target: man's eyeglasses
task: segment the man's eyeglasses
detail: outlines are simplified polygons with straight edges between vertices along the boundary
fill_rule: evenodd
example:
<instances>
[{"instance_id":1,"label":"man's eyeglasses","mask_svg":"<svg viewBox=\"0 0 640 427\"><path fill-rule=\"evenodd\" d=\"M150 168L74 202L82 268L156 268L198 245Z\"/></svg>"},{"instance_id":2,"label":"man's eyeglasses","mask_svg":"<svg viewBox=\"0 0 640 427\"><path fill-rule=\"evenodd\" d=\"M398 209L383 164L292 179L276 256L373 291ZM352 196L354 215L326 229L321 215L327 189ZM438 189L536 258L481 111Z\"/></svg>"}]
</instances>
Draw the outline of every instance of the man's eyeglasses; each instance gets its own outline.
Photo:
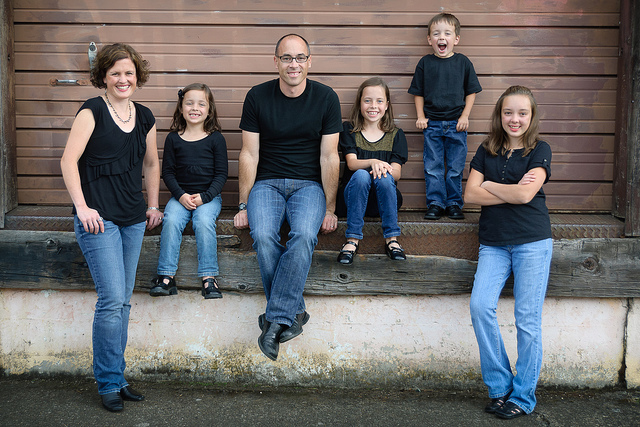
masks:
<instances>
[{"instance_id":1,"label":"man's eyeglasses","mask_svg":"<svg viewBox=\"0 0 640 427\"><path fill-rule=\"evenodd\" d=\"M283 63L290 63L295 59L296 63L306 63L310 56L309 56L301 54L294 57L287 55L277 56L278 59Z\"/></svg>"}]
</instances>

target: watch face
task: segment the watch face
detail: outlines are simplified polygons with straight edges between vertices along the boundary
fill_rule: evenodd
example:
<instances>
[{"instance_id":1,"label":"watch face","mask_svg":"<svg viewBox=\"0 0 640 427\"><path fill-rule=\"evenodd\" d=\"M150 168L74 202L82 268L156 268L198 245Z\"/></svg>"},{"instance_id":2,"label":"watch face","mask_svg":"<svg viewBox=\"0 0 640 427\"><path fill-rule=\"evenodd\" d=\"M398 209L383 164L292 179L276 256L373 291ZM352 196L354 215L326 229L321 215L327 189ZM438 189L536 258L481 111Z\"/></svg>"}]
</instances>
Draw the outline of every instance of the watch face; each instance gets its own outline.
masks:
<instances>
[{"instance_id":1,"label":"watch face","mask_svg":"<svg viewBox=\"0 0 640 427\"><path fill-rule=\"evenodd\" d=\"M246 203L241 203L238 205L238 209L241 210L246 210Z\"/></svg>"}]
</instances>

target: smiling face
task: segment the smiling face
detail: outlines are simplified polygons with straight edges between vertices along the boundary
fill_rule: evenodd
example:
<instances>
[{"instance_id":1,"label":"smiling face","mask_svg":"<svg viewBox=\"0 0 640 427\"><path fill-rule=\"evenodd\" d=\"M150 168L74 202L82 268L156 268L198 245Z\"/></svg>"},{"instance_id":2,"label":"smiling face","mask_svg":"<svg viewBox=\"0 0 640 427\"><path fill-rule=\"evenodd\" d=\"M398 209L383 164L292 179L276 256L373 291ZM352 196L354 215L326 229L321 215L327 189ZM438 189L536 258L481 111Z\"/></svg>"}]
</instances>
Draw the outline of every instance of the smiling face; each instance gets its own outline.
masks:
<instances>
[{"instance_id":1,"label":"smiling face","mask_svg":"<svg viewBox=\"0 0 640 427\"><path fill-rule=\"evenodd\" d=\"M182 103L182 114L188 126L197 125L203 125L209 113L209 104L206 93L202 90L189 90L184 96Z\"/></svg>"},{"instance_id":2,"label":"smiling face","mask_svg":"<svg viewBox=\"0 0 640 427\"><path fill-rule=\"evenodd\" d=\"M521 139L524 134L529 128L532 116L531 111L531 102L528 96L516 94L504 98L501 111L501 117L502 127L508 137L510 148L515 148L521 146Z\"/></svg>"},{"instance_id":3,"label":"smiling face","mask_svg":"<svg viewBox=\"0 0 640 427\"><path fill-rule=\"evenodd\" d=\"M292 94L297 95L301 94L306 86L306 79L308 70L311 66L311 57L305 62L299 63L294 60L289 63L285 63L280 60L278 56L288 55L294 58L300 55L306 56L309 54L305 42L297 36L290 36L282 40L278 49L277 56L273 57L280 76L280 86L284 93L288 96Z\"/></svg>"},{"instance_id":4,"label":"smiling face","mask_svg":"<svg viewBox=\"0 0 640 427\"><path fill-rule=\"evenodd\" d=\"M452 57L454 46L458 44L460 36L456 35L455 26L445 21L440 21L432 24L427 38L429 43L432 47L437 57L444 58Z\"/></svg>"},{"instance_id":5,"label":"smiling face","mask_svg":"<svg viewBox=\"0 0 640 427\"><path fill-rule=\"evenodd\" d=\"M381 86L368 86L363 89L360 105L360 111L365 120L365 123L373 123L377 125L384 116L388 108L389 104L385 94L385 89Z\"/></svg>"},{"instance_id":6,"label":"smiling face","mask_svg":"<svg viewBox=\"0 0 640 427\"><path fill-rule=\"evenodd\" d=\"M124 58L115 62L113 66L107 70L104 82L106 85L108 94L116 98L128 98L132 96L136 89L137 83L136 69L134 63L128 58Z\"/></svg>"}]
</instances>

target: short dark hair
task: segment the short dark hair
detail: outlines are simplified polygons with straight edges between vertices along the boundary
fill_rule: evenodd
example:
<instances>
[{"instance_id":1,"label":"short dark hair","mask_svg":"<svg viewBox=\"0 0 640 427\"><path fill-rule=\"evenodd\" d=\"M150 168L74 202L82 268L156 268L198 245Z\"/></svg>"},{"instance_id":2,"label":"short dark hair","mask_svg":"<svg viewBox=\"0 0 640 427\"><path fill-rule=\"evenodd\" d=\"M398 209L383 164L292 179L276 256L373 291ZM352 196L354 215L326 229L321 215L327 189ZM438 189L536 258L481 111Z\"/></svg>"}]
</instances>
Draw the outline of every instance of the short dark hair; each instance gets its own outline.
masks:
<instances>
[{"instance_id":1,"label":"short dark hair","mask_svg":"<svg viewBox=\"0 0 640 427\"><path fill-rule=\"evenodd\" d=\"M140 54L129 45L121 43L116 43L111 45L107 45L100 49L93 63L90 74L90 80L93 86L97 88L103 89L107 87L104 81L107 71L119 60L127 58L133 62L136 70L137 87L142 87L148 80L150 73L150 65L148 61L144 60Z\"/></svg>"},{"instance_id":2,"label":"short dark hair","mask_svg":"<svg viewBox=\"0 0 640 427\"><path fill-rule=\"evenodd\" d=\"M460 23L458 19L455 15L448 13L439 13L432 18L429 22L428 27L428 35L430 35L431 25L435 24L443 21L450 25L454 26L456 36L460 36L461 27Z\"/></svg>"},{"instance_id":3,"label":"short dark hair","mask_svg":"<svg viewBox=\"0 0 640 427\"><path fill-rule=\"evenodd\" d=\"M175 131L179 133L183 132L187 126L183 113L182 105L184 97L189 91L196 90L204 91L208 102L209 111L203 126L205 132L209 134L222 129L218 119L218 115L213 94L209 87L205 84L201 83L193 83L186 86L185 88L178 91L178 101L170 127L170 131Z\"/></svg>"},{"instance_id":4,"label":"short dark hair","mask_svg":"<svg viewBox=\"0 0 640 427\"><path fill-rule=\"evenodd\" d=\"M307 55L310 55L310 46L306 39L303 37L299 35L294 33L290 33L283 36L279 39L276 45L275 50L275 56L278 56L278 50L281 43L285 38L292 37L297 37L301 39L305 44L307 48Z\"/></svg>"}]
</instances>

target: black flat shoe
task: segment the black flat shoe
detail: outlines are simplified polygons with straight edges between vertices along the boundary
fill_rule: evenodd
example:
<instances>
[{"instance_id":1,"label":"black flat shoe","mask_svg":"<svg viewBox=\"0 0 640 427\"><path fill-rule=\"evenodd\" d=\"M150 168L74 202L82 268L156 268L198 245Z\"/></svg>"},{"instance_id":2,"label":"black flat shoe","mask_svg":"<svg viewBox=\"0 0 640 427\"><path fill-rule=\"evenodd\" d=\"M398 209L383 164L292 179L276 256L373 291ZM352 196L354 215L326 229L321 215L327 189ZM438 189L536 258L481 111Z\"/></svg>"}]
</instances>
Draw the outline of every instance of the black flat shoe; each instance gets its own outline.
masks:
<instances>
[{"instance_id":1,"label":"black flat shoe","mask_svg":"<svg viewBox=\"0 0 640 427\"><path fill-rule=\"evenodd\" d=\"M500 397L496 398L492 398L490 402L485 408L485 412L490 413L494 413L499 409L503 407L507 400L510 394Z\"/></svg>"},{"instance_id":2,"label":"black flat shoe","mask_svg":"<svg viewBox=\"0 0 640 427\"><path fill-rule=\"evenodd\" d=\"M201 290L202 296L206 299L218 299L223 297L219 289L217 281L215 277L213 278L207 278L202 281L202 292Z\"/></svg>"},{"instance_id":3,"label":"black flat shoe","mask_svg":"<svg viewBox=\"0 0 640 427\"><path fill-rule=\"evenodd\" d=\"M388 257L392 260L406 260L406 256L403 248L399 245L398 241L394 239L388 242L385 247L385 251ZM394 243L398 245L397 247L390 247Z\"/></svg>"},{"instance_id":4,"label":"black flat shoe","mask_svg":"<svg viewBox=\"0 0 640 427\"><path fill-rule=\"evenodd\" d=\"M450 218L456 220L460 220L465 218L465 217L461 209L461 208L456 205L451 205L453 206L448 206L445 210L445 214Z\"/></svg>"},{"instance_id":5,"label":"black flat shoe","mask_svg":"<svg viewBox=\"0 0 640 427\"><path fill-rule=\"evenodd\" d=\"M358 248L358 243L351 241L347 241L343 246L337 258L337 261L342 264L353 264L354 256L357 252ZM345 250L344 247L350 244L355 246L355 250Z\"/></svg>"},{"instance_id":6,"label":"black flat shoe","mask_svg":"<svg viewBox=\"0 0 640 427\"><path fill-rule=\"evenodd\" d=\"M293 324L288 328L283 331L280 336L279 342L282 343L286 342L300 335L303 331L302 326L306 324L311 316L305 311L303 313L299 313L295 316Z\"/></svg>"},{"instance_id":7,"label":"black flat shoe","mask_svg":"<svg viewBox=\"0 0 640 427\"><path fill-rule=\"evenodd\" d=\"M279 339L282 332L286 327L285 325L270 322L265 320L264 327L258 341L259 347L265 356L272 360L276 361L279 351Z\"/></svg>"},{"instance_id":8,"label":"black flat shoe","mask_svg":"<svg viewBox=\"0 0 640 427\"><path fill-rule=\"evenodd\" d=\"M505 419L512 419L527 415L527 413L520 407L516 404L508 400L503 406L495 411L495 415L500 418Z\"/></svg>"},{"instance_id":9,"label":"black flat shoe","mask_svg":"<svg viewBox=\"0 0 640 427\"><path fill-rule=\"evenodd\" d=\"M122 411L124 407L122 398L118 392L113 392L101 395L102 403L105 409L112 412L117 412Z\"/></svg>"},{"instance_id":10,"label":"black flat shoe","mask_svg":"<svg viewBox=\"0 0 640 427\"><path fill-rule=\"evenodd\" d=\"M124 386L120 391L120 395L123 400L130 401L140 401L144 400L145 396L141 394L129 386Z\"/></svg>"},{"instance_id":11,"label":"black flat shoe","mask_svg":"<svg viewBox=\"0 0 640 427\"><path fill-rule=\"evenodd\" d=\"M171 277L166 275L158 275L156 278L152 279L152 286L149 292L150 296L156 297L157 296L168 296L177 294L177 288L175 280Z\"/></svg>"},{"instance_id":12,"label":"black flat shoe","mask_svg":"<svg viewBox=\"0 0 640 427\"><path fill-rule=\"evenodd\" d=\"M444 209L436 205L430 205L428 209L424 216L424 219L431 220L436 220L440 219L444 212Z\"/></svg>"}]
</instances>

